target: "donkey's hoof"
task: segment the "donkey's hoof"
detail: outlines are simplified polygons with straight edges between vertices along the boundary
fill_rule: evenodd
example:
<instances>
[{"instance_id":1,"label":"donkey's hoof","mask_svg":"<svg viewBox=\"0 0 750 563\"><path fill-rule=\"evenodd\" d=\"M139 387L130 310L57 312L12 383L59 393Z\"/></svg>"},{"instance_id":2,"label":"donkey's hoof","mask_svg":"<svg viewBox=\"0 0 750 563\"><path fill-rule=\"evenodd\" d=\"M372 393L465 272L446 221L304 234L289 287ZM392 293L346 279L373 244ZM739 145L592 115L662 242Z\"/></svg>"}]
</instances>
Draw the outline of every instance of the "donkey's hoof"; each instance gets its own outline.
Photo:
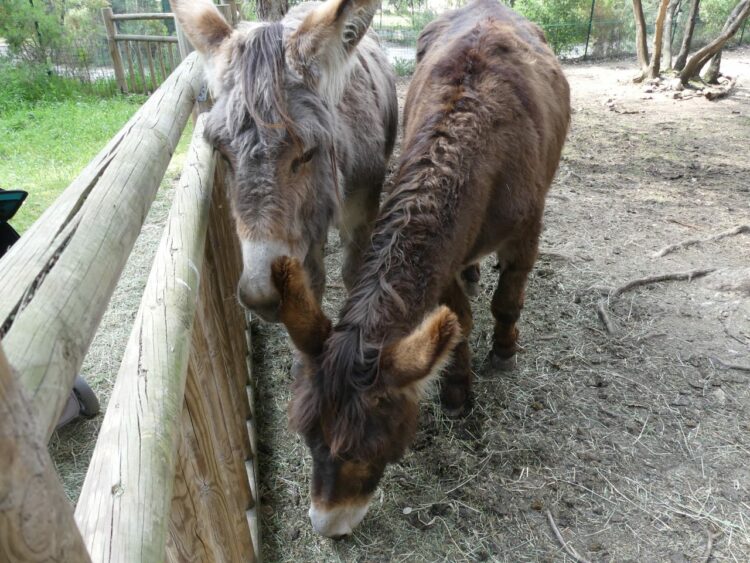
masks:
<instances>
[{"instance_id":1,"label":"donkey's hoof","mask_svg":"<svg viewBox=\"0 0 750 563\"><path fill-rule=\"evenodd\" d=\"M464 385L458 385L448 384L443 386L441 393L441 404L444 412L448 417L455 418L462 416L468 411L469 401L469 389Z\"/></svg>"},{"instance_id":2,"label":"donkey's hoof","mask_svg":"<svg viewBox=\"0 0 750 563\"><path fill-rule=\"evenodd\" d=\"M500 356L493 352L490 352L489 357L491 367L495 370L504 371L510 371L516 367L516 358L515 354L509 357L504 358Z\"/></svg>"}]
</instances>

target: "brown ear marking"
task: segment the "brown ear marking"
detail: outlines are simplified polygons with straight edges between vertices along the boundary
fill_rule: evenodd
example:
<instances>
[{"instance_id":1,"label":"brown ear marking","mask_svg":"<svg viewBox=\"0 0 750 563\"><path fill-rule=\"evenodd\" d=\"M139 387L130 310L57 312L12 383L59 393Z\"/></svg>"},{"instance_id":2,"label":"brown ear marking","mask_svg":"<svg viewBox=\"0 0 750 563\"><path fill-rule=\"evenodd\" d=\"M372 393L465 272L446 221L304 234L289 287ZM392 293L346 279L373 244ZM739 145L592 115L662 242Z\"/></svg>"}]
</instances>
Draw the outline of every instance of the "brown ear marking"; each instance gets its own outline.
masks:
<instances>
[{"instance_id":1,"label":"brown ear marking","mask_svg":"<svg viewBox=\"0 0 750 563\"><path fill-rule=\"evenodd\" d=\"M389 375L392 383L398 386L405 386L425 378L439 371L450 358L451 353L462 337L462 331L457 316L446 306L440 306L423 321L413 332L390 347L386 352L384 359L387 363Z\"/></svg>"},{"instance_id":2,"label":"brown ear marking","mask_svg":"<svg viewBox=\"0 0 750 563\"><path fill-rule=\"evenodd\" d=\"M313 356L319 355L322 351L323 345L331 330L331 322L325 315L310 289L305 270L298 259L284 256L276 259L272 265L272 280L277 290L281 296L280 315L281 322L285 325L294 344L301 352Z\"/></svg>"}]
</instances>

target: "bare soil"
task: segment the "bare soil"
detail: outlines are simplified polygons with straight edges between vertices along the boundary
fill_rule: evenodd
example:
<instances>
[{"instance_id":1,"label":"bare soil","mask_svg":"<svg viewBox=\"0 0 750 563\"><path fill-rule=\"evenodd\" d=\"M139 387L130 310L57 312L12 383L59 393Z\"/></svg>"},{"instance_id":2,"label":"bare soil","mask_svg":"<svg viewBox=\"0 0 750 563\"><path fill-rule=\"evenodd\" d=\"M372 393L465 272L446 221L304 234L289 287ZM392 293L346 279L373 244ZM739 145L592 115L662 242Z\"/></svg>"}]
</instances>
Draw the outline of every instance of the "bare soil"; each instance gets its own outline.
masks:
<instances>
[{"instance_id":1,"label":"bare soil","mask_svg":"<svg viewBox=\"0 0 750 563\"><path fill-rule=\"evenodd\" d=\"M253 323L258 401L263 550L267 561L573 561L554 534L547 510L565 541L587 560L625 562L750 561L750 232L690 246L658 258L652 255L667 244L710 236L750 222L750 50L724 54L724 71L739 78L732 96L714 103L699 97L675 101L669 92L650 92L629 82L636 69L629 62L570 65L564 67L573 91L573 123L557 179L548 200L539 261L529 281L526 306L520 322L522 348L513 371L494 372L486 361L493 325L488 306L497 275L489 258L482 266L481 295L473 300L474 409L460 421L445 418L434 393L424 404L417 438L410 453L387 471L367 517L351 538L337 543L314 535L307 518L310 459L302 441L287 429L291 352L282 327ZM84 373L105 403L114 380L170 203L169 178L151 213L85 365ZM51 449L70 499L76 500L101 418L70 425L53 438ZM324 305L334 319L344 296L339 274L341 257L337 236L332 232L327 258L329 282ZM607 290L645 276L714 268L713 272L699 279L645 284L615 297ZM607 332L596 307L606 311L613 333ZM402 99L409 81L398 83Z\"/></svg>"},{"instance_id":2,"label":"bare soil","mask_svg":"<svg viewBox=\"0 0 750 563\"><path fill-rule=\"evenodd\" d=\"M367 516L353 537L337 543L314 535L307 518L310 458L304 444L287 427L291 353L282 327L254 324L254 360L258 389L264 553L268 561L573 561L553 532L547 510L564 539L581 557L593 561L750 561L750 232L681 248L660 258L652 255L664 246L687 239L707 237L750 222L750 50L726 55L724 71L740 78L731 96L715 103L699 97L676 101L670 92L648 92L629 81L636 72L629 63L568 65L565 69L573 91L573 123L557 179L548 199L540 257L529 281L526 305L520 324L522 348L514 370L495 373L486 360L493 326L489 306L497 275L489 258L482 265L481 295L472 301L476 321L471 341L476 382L474 408L463 420L447 420L434 393L423 405L418 436L409 455L388 469ZM327 259L329 282L324 305L334 319L345 295L339 278L340 251L337 237L332 233ZM698 279L644 284L615 297L609 291L641 277L710 268L716 270ZM596 310L601 303L613 331L609 334ZM402 81L398 92L402 99L409 82Z\"/></svg>"}]
</instances>

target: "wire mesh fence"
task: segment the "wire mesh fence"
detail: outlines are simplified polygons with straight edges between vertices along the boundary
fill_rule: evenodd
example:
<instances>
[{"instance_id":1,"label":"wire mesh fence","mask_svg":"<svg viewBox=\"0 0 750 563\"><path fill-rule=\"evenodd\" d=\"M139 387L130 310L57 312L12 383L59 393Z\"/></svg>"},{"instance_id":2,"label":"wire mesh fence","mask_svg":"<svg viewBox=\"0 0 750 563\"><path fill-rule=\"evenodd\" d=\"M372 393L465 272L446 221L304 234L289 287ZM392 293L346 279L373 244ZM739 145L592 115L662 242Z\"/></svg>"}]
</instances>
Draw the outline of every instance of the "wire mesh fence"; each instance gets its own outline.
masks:
<instances>
[{"instance_id":1,"label":"wire mesh fence","mask_svg":"<svg viewBox=\"0 0 750 563\"><path fill-rule=\"evenodd\" d=\"M618 0L503 0L542 27L551 46L561 59L603 59L635 55L635 26L630 2ZM87 23L85 31L70 29L60 46L51 52L46 62L51 72L76 80L91 93L112 94L118 91L101 13L97 9ZM469 0L384 0L371 25L378 34L390 60L400 74L406 74L413 68L417 37L426 24L446 10L464 5ZM735 0L704 0L694 31L692 46L697 48L709 42L718 34ZM133 45L121 45L134 66L127 75L130 82L153 82L153 75L163 74L161 52L153 73L145 60L138 64L138 54L147 57ZM118 23L120 33L175 36L173 20L155 20L144 22L122 21ZM682 0L669 29L674 53L679 49L688 16L689 0ZM164 12L169 10L169 2L158 0L139 0L138 11ZM656 0L643 0L649 38L653 31ZM750 31L746 23L729 43L729 47L750 43ZM257 19L255 0L241 4L241 11L246 19ZM163 58L166 71L174 67L167 55ZM143 88L133 87L130 91L147 91ZM297 4L297 0L290 0L289 5Z\"/></svg>"}]
</instances>

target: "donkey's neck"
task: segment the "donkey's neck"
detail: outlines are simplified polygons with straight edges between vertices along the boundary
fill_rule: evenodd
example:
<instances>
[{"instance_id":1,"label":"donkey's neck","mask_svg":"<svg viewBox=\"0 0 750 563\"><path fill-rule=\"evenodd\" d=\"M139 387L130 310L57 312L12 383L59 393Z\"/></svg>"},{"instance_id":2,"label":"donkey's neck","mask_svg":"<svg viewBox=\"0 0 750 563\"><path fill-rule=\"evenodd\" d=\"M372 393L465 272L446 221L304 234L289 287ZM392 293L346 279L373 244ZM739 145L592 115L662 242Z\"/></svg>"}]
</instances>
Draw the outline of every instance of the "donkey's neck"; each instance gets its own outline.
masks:
<instances>
[{"instance_id":1,"label":"donkey's neck","mask_svg":"<svg viewBox=\"0 0 750 563\"><path fill-rule=\"evenodd\" d=\"M406 138L393 190L383 204L373 233L371 246L360 269L358 281L344 308L340 323L350 326L358 326L365 341L375 344L406 334L418 324L426 313L438 304L442 293L452 281L470 249L473 228L480 224L480 219L473 216L479 194L470 193L470 175L487 127L491 126L492 118L477 97L461 88L445 92L449 101Z\"/></svg>"},{"instance_id":2,"label":"donkey's neck","mask_svg":"<svg viewBox=\"0 0 750 563\"><path fill-rule=\"evenodd\" d=\"M371 246L365 257L358 280L344 309L341 319L342 324L359 326L363 340L375 344L406 334L419 324L426 313L437 305L443 292L453 279L465 256L466 251L464 238L466 213L462 213L462 202L468 177L468 168L460 157L450 167L431 160L417 159L417 163L409 161L402 163L396 188L385 201L375 226Z\"/></svg>"}]
</instances>

